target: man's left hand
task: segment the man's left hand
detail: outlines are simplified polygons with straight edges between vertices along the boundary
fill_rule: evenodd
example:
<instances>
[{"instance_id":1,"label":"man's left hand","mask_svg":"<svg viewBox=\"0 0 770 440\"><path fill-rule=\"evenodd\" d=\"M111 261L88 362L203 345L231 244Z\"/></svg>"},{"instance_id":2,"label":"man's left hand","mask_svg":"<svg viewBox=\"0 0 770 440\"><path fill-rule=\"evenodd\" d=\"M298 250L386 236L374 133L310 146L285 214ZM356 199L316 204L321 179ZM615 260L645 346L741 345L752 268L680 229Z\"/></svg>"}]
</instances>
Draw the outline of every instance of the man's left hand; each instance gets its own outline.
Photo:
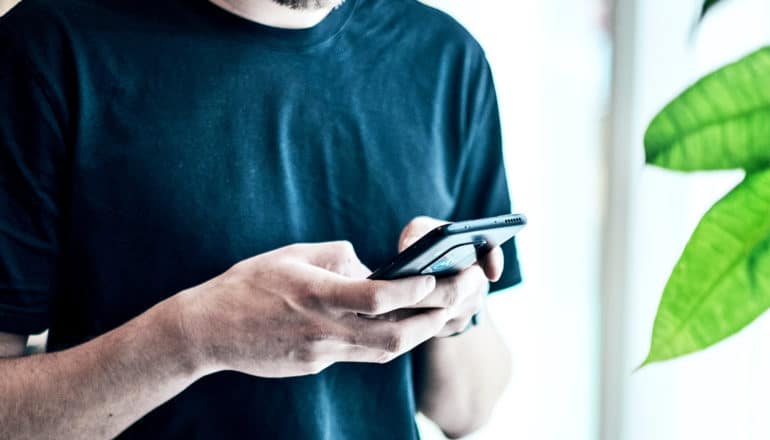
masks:
<instances>
[{"instance_id":1,"label":"man's left hand","mask_svg":"<svg viewBox=\"0 0 770 440\"><path fill-rule=\"evenodd\" d=\"M473 316L481 310L489 290L489 282L497 281L501 276L504 264L503 253L499 247L495 247L488 253L479 257L478 262L462 272L454 276L438 279L436 289L419 303L415 305L413 309L437 308L444 307L449 308L450 318L446 325L437 336L450 336L462 331L467 328ZM433 229L447 222L427 217L416 217L402 231L399 241L399 253Z\"/></svg>"}]
</instances>

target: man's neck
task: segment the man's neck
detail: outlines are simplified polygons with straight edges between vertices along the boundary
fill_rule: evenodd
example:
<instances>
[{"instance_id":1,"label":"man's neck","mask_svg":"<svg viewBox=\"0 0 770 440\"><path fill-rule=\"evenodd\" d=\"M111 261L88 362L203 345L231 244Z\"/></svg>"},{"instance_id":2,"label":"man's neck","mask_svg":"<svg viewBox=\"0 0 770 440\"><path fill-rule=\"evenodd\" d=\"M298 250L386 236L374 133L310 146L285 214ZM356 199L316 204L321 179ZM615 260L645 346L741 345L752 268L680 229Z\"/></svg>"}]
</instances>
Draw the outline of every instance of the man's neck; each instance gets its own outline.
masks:
<instances>
[{"instance_id":1,"label":"man's neck","mask_svg":"<svg viewBox=\"0 0 770 440\"><path fill-rule=\"evenodd\" d=\"M208 0L212 3L231 13L257 23L273 27L289 29L301 29L313 27L322 21L331 11L332 7L313 9L292 9L286 6L276 3L272 0Z\"/></svg>"}]
</instances>

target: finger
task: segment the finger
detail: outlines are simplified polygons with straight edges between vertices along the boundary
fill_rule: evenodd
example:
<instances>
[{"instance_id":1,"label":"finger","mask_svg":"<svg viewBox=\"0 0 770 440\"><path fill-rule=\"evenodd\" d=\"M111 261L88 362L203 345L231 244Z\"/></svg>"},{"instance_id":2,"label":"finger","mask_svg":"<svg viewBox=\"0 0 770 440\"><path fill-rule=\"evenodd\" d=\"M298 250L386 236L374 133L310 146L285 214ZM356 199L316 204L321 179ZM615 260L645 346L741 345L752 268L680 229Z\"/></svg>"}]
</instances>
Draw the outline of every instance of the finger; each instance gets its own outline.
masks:
<instances>
[{"instance_id":1,"label":"finger","mask_svg":"<svg viewBox=\"0 0 770 440\"><path fill-rule=\"evenodd\" d=\"M397 322L393 322L382 320L368 320L359 318L353 325L355 332L353 339L354 344L382 350L392 355L397 356L409 351L425 341L437 335L446 324L448 320L448 313L442 309L432 309Z\"/></svg>"},{"instance_id":2,"label":"finger","mask_svg":"<svg viewBox=\"0 0 770 440\"><path fill-rule=\"evenodd\" d=\"M385 320L393 322L400 321L420 313L424 313L425 309L406 308L408 309L400 309L381 315L363 316L372 319L376 319Z\"/></svg>"},{"instance_id":3,"label":"finger","mask_svg":"<svg viewBox=\"0 0 770 440\"><path fill-rule=\"evenodd\" d=\"M466 330L469 326L473 315L466 317L453 319L448 322L437 335L439 337L445 337L455 335Z\"/></svg>"},{"instance_id":4,"label":"finger","mask_svg":"<svg viewBox=\"0 0 770 440\"><path fill-rule=\"evenodd\" d=\"M488 289L488 281L482 269L479 266L475 265L454 276L438 280L435 290L418 303L411 308L451 308L463 303L468 297L479 293Z\"/></svg>"},{"instance_id":5,"label":"finger","mask_svg":"<svg viewBox=\"0 0 770 440\"><path fill-rule=\"evenodd\" d=\"M316 341L314 345L294 354L300 360L310 365L310 369L317 369L312 366L317 366L324 367L337 362L364 362L379 363L386 362L392 359L391 354L381 349L352 344L347 338L332 337L328 339Z\"/></svg>"},{"instance_id":6,"label":"finger","mask_svg":"<svg viewBox=\"0 0 770 440\"><path fill-rule=\"evenodd\" d=\"M328 338L330 339L316 341L313 345L293 352L292 354L296 359L302 363L302 372L305 374L316 374L334 364L338 362L383 363L389 362L394 359L394 355L383 350L364 346L352 345L344 340L337 338Z\"/></svg>"},{"instance_id":7,"label":"finger","mask_svg":"<svg viewBox=\"0 0 770 440\"><path fill-rule=\"evenodd\" d=\"M320 301L328 307L343 311L374 315L381 315L399 309L408 308L420 302L436 288L436 279L432 276L419 276L387 281L383 280L355 279L341 276L326 271L317 275L321 279L309 287L310 291L314 293Z\"/></svg>"},{"instance_id":8,"label":"finger","mask_svg":"<svg viewBox=\"0 0 770 440\"><path fill-rule=\"evenodd\" d=\"M340 362L371 363L377 363L381 364L389 362L395 359L396 355L387 351L380 349L357 345L347 345L337 353L335 361Z\"/></svg>"},{"instance_id":9,"label":"finger","mask_svg":"<svg viewBox=\"0 0 770 440\"><path fill-rule=\"evenodd\" d=\"M488 280L494 282L498 281L502 274L504 266L504 254L499 246L496 246L485 254L478 257L478 263L482 268Z\"/></svg>"},{"instance_id":10,"label":"finger","mask_svg":"<svg viewBox=\"0 0 770 440\"><path fill-rule=\"evenodd\" d=\"M400 252L407 248L426 234L437 227L447 223L447 222L425 216L421 216L415 218L408 223L403 229L400 236L398 250Z\"/></svg>"}]
</instances>

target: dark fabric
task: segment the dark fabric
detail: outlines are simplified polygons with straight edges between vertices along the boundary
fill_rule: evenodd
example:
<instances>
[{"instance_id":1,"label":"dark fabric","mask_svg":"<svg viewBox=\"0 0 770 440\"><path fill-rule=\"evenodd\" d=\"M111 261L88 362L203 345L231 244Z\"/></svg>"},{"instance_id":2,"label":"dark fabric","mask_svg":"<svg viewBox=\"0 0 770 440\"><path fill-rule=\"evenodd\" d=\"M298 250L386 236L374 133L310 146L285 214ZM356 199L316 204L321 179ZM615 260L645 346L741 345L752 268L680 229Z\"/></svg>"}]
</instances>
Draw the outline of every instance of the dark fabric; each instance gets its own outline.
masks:
<instances>
[{"instance_id":1,"label":"dark fabric","mask_svg":"<svg viewBox=\"0 0 770 440\"><path fill-rule=\"evenodd\" d=\"M400 229L417 214L455 221L510 212L502 159L498 114L490 71L479 45L452 19L413 0L350 0L311 30L289 31L261 26L222 11L205 0L25 0L0 21L0 331L28 334L50 328L49 349L62 350L119 326L174 293L218 275L239 260L295 242L350 239L366 264L374 268L393 257ZM386 365L337 364L317 376L270 381L234 373L217 374L201 380L130 428L122 438L411 439L417 437L410 354ZM520 281L514 243L506 247L506 273L496 290Z\"/></svg>"}]
</instances>

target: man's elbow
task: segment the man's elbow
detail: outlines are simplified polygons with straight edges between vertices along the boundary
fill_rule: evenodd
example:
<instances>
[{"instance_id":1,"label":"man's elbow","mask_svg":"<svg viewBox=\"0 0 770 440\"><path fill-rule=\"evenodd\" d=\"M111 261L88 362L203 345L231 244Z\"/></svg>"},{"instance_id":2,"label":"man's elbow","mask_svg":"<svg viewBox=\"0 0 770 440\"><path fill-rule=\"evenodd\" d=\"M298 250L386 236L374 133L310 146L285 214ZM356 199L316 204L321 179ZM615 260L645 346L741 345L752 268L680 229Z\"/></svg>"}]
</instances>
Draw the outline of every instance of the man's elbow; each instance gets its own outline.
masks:
<instances>
[{"instance_id":1,"label":"man's elbow","mask_svg":"<svg viewBox=\"0 0 770 440\"><path fill-rule=\"evenodd\" d=\"M474 401L471 399L462 405L458 405L450 412L445 412L442 417L433 417L429 414L425 414L434 420L447 438L452 439L457 439L462 438L474 433L484 427L489 421L492 415L498 400L499 396L495 396L494 399L487 398L482 401Z\"/></svg>"},{"instance_id":2,"label":"man's elbow","mask_svg":"<svg viewBox=\"0 0 770 440\"><path fill-rule=\"evenodd\" d=\"M459 439L474 433L484 427L489 421L510 379L510 373L507 374L496 383L494 389L479 393L472 393L462 401L446 402L441 402L440 407L426 407L421 410L427 417L435 422L448 439Z\"/></svg>"},{"instance_id":3,"label":"man's elbow","mask_svg":"<svg viewBox=\"0 0 770 440\"><path fill-rule=\"evenodd\" d=\"M439 411L431 410L431 408L421 408L420 412L427 418L433 422L436 426L444 435L447 439L459 439L474 433L484 427L490 419L492 413L491 409L481 408L476 409L471 405L466 404L460 405L456 405L446 406Z\"/></svg>"},{"instance_id":4,"label":"man's elbow","mask_svg":"<svg viewBox=\"0 0 770 440\"><path fill-rule=\"evenodd\" d=\"M460 439L470 435L476 432L485 426L489 420L491 412L483 416L475 415L471 417L466 417L465 420L453 422L451 427L447 427L439 426L445 436L449 439Z\"/></svg>"}]
</instances>

